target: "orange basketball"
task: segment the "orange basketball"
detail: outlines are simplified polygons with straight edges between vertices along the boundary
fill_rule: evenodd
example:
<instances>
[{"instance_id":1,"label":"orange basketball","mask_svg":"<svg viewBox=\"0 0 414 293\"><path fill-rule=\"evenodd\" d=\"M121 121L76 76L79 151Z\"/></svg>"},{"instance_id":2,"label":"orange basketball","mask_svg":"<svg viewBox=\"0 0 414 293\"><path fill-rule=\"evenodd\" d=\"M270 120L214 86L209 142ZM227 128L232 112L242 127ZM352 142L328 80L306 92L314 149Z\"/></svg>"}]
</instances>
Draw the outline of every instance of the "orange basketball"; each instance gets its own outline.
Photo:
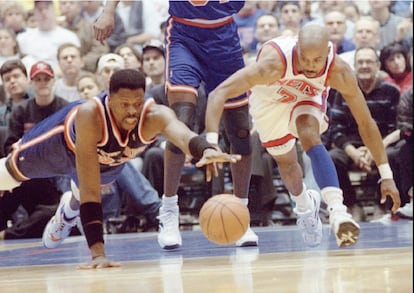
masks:
<instances>
[{"instance_id":1,"label":"orange basketball","mask_svg":"<svg viewBox=\"0 0 414 293\"><path fill-rule=\"evenodd\" d=\"M232 194L220 194L212 197L205 202L202 207L199 214L199 222L203 233L206 238L212 242L221 245L226 245L234 243L242 237L247 230L250 222L250 217L249 210L241 200Z\"/></svg>"}]
</instances>

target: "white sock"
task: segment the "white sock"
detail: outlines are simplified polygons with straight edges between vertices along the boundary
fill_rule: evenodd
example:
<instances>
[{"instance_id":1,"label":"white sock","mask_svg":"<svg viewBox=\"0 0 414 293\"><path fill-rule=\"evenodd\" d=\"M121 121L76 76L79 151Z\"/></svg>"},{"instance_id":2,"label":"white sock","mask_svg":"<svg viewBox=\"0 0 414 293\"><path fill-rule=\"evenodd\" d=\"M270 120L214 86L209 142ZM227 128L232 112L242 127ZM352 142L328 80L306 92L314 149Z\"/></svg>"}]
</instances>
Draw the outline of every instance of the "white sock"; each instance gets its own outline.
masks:
<instances>
[{"instance_id":1,"label":"white sock","mask_svg":"<svg viewBox=\"0 0 414 293\"><path fill-rule=\"evenodd\" d=\"M303 188L300 194L295 196L290 193L289 193L292 200L296 203L296 207L297 211L301 212L305 212L313 209L313 203L306 191L306 186L303 182Z\"/></svg>"},{"instance_id":2,"label":"white sock","mask_svg":"<svg viewBox=\"0 0 414 293\"><path fill-rule=\"evenodd\" d=\"M247 207L249 199L247 198L239 198Z\"/></svg>"},{"instance_id":3,"label":"white sock","mask_svg":"<svg viewBox=\"0 0 414 293\"><path fill-rule=\"evenodd\" d=\"M79 204L77 209L74 209L72 208L70 203L72 199L72 196L67 198L69 199L68 200L64 202L63 209L64 214L64 218L67 220L70 220L78 216L79 214ZM67 191L72 194L72 192L70 191Z\"/></svg>"},{"instance_id":4,"label":"white sock","mask_svg":"<svg viewBox=\"0 0 414 293\"><path fill-rule=\"evenodd\" d=\"M321 194L328 207L328 211L329 211L340 209L344 209L346 212L346 208L343 202L343 192L340 188L334 187L326 187L321 190Z\"/></svg>"},{"instance_id":5,"label":"white sock","mask_svg":"<svg viewBox=\"0 0 414 293\"><path fill-rule=\"evenodd\" d=\"M178 204L178 195L170 196L163 195L162 198L162 207L165 208L172 208L177 206Z\"/></svg>"}]
</instances>

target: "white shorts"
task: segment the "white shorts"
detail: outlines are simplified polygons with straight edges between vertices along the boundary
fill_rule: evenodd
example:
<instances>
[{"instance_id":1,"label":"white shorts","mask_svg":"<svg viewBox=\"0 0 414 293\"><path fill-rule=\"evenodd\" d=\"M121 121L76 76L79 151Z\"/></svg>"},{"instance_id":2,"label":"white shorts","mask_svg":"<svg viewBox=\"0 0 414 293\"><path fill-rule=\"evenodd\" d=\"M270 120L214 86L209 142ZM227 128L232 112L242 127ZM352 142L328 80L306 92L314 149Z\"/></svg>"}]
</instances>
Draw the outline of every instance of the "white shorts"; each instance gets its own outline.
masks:
<instances>
[{"instance_id":1,"label":"white shorts","mask_svg":"<svg viewBox=\"0 0 414 293\"><path fill-rule=\"evenodd\" d=\"M322 100L321 96L316 96L312 98L304 99L291 103L283 103L271 101L270 99L263 99L255 97L252 95L249 100L250 112L253 122L253 128L257 130L262 144L271 155L280 155L285 154L291 150L295 144L298 134L296 127L296 120L299 115L306 114L314 116L320 122L320 133L326 132L328 125L328 119L322 105Z\"/></svg>"}]
</instances>

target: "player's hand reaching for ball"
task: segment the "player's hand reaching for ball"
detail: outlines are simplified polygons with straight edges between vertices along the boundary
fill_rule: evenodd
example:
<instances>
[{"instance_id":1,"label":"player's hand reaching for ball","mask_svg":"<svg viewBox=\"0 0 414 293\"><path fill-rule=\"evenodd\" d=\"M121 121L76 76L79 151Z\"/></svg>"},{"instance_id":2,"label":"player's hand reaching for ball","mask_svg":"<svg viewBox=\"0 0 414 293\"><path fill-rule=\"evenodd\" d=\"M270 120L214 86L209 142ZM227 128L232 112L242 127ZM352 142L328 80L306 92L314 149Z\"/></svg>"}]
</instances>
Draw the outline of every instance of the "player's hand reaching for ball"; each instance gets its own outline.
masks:
<instances>
[{"instance_id":1,"label":"player's hand reaching for ball","mask_svg":"<svg viewBox=\"0 0 414 293\"><path fill-rule=\"evenodd\" d=\"M92 262L86 265L82 265L78 266L78 269L84 269L82 270L89 269L98 269L105 268L120 267L120 263L110 261L104 256L98 256L92 260Z\"/></svg>"},{"instance_id":2,"label":"player's hand reaching for ball","mask_svg":"<svg viewBox=\"0 0 414 293\"><path fill-rule=\"evenodd\" d=\"M235 163L241 159L241 155L230 154L224 153L218 149L208 148L203 151L203 156L196 164L197 167L201 167L206 166L206 178L207 182L210 182L212 178L212 173L214 176L218 176L218 169L222 169L222 163L226 162Z\"/></svg>"}]
</instances>

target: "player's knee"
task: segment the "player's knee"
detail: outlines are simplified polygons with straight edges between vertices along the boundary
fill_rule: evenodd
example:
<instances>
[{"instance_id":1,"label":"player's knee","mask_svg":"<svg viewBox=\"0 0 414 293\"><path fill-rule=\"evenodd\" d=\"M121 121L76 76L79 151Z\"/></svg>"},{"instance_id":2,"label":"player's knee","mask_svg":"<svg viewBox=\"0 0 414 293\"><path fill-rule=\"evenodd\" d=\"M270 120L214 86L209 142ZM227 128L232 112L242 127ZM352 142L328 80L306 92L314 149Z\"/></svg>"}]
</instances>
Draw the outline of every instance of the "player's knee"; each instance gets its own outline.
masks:
<instances>
[{"instance_id":1,"label":"player's knee","mask_svg":"<svg viewBox=\"0 0 414 293\"><path fill-rule=\"evenodd\" d=\"M235 109L230 109L225 111L224 121L229 142L234 153L243 155L247 155L251 154L250 130L250 126L247 106Z\"/></svg>"},{"instance_id":2,"label":"player's knee","mask_svg":"<svg viewBox=\"0 0 414 293\"><path fill-rule=\"evenodd\" d=\"M191 129L193 129L194 122L195 116L195 111L196 107L195 104L188 102L179 102L175 103L170 106L174 111L178 119L184 123ZM170 142L168 141L165 147L173 153L178 154L183 154L182 150Z\"/></svg>"},{"instance_id":3,"label":"player's knee","mask_svg":"<svg viewBox=\"0 0 414 293\"><path fill-rule=\"evenodd\" d=\"M171 109L173 109L178 119L184 123L191 129L193 129L194 122L195 118L196 105L192 103L188 102L178 102L171 105Z\"/></svg>"}]
</instances>

